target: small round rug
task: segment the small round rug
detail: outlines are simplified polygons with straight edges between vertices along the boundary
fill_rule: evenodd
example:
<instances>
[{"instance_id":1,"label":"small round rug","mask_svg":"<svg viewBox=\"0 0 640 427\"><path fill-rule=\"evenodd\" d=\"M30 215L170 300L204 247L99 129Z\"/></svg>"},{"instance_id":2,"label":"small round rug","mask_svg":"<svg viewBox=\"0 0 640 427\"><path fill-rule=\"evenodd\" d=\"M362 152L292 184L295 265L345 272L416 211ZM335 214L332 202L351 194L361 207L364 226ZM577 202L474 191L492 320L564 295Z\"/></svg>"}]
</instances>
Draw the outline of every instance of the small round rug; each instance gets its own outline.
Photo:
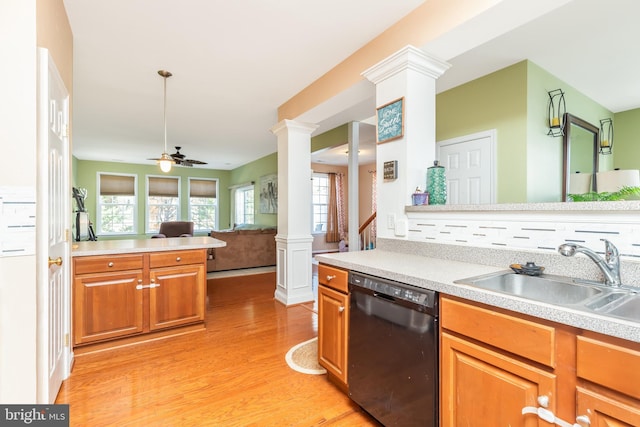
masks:
<instances>
[{"instance_id":1,"label":"small round rug","mask_svg":"<svg viewBox=\"0 0 640 427\"><path fill-rule=\"evenodd\" d=\"M290 368L301 373L318 375L326 373L326 370L318 364L318 354L317 350L318 346L317 337L293 346L286 354L285 359Z\"/></svg>"}]
</instances>

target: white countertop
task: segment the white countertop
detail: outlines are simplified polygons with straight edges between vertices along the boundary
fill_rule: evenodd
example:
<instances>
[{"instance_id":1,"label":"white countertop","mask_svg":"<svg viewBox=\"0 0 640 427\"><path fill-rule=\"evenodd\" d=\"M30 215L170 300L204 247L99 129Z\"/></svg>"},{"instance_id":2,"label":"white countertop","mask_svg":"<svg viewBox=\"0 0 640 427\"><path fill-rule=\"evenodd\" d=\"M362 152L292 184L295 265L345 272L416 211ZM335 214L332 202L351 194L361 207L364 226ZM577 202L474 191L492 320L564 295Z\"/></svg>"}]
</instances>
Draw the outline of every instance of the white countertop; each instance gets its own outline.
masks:
<instances>
[{"instance_id":1,"label":"white countertop","mask_svg":"<svg viewBox=\"0 0 640 427\"><path fill-rule=\"evenodd\" d=\"M633 322L589 312L530 300L518 297L482 289L467 285L452 283L456 280L501 271L507 269L490 266L375 249L366 251L320 254L315 256L319 262L392 280L494 306L552 321L640 343L640 323Z\"/></svg>"},{"instance_id":2,"label":"white countertop","mask_svg":"<svg viewBox=\"0 0 640 427\"><path fill-rule=\"evenodd\" d=\"M72 246L71 256L75 257L130 253L135 253L165 251L197 249L214 248L225 247L227 243L221 240L206 236L198 237L153 238L145 239L106 240L75 242Z\"/></svg>"}]
</instances>

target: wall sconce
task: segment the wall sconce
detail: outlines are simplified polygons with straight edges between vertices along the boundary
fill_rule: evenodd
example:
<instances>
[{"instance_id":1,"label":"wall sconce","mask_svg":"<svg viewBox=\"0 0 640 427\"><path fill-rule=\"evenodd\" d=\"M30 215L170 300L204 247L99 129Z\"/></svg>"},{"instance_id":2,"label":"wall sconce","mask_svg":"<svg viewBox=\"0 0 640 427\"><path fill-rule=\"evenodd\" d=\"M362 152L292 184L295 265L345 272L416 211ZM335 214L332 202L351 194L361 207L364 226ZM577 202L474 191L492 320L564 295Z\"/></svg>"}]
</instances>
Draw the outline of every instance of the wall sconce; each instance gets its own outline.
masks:
<instances>
[{"instance_id":1,"label":"wall sconce","mask_svg":"<svg viewBox=\"0 0 640 427\"><path fill-rule=\"evenodd\" d=\"M549 98L548 112L549 130L548 135L555 137L564 135L565 119L566 108L564 96L564 92L560 89L556 89L548 92Z\"/></svg>"},{"instance_id":2,"label":"wall sconce","mask_svg":"<svg viewBox=\"0 0 640 427\"><path fill-rule=\"evenodd\" d=\"M600 119L600 148L599 152L602 154L611 154L612 150L614 135L613 123L611 117L606 119Z\"/></svg>"}]
</instances>

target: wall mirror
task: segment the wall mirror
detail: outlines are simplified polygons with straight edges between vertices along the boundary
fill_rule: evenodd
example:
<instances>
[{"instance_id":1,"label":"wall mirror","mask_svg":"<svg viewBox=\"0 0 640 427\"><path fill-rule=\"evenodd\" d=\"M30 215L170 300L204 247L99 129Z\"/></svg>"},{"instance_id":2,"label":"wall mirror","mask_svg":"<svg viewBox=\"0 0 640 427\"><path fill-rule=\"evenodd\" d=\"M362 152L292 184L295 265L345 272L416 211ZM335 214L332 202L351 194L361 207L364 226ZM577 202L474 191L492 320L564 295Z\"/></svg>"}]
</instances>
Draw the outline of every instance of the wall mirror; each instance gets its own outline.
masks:
<instances>
[{"instance_id":1,"label":"wall mirror","mask_svg":"<svg viewBox=\"0 0 640 427\"><path fill-rule=\"evenodd\" d=\"M565 130L563 138L563 178L562 201L568 201L568 194L581 194L591 192L597 192L596 181L596 175L598 171L599 151L599 128L592 124L569 113L565 113Z\"/></svg>"}]
</instances>

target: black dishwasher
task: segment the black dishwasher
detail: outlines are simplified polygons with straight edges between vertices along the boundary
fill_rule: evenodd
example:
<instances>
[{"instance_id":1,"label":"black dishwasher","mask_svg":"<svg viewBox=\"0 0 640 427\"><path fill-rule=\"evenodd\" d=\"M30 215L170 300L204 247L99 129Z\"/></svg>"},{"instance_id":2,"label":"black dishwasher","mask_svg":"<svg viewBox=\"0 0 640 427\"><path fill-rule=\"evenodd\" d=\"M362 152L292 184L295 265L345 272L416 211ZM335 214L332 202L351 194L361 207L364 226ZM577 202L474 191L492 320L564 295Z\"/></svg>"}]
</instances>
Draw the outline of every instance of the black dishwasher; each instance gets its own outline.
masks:
<instances>
[{"instance_id":1,"label":"black dishwasher","mask_svg":"<svg viewBox=\"0 0 640 427\"><path fill-rule=\"evenodd\" d=\"M351 272L349 276L350 305L348 351L348 373L349 395L356 403L385 426L438 426L438 292L360 273Z\"/></svg>"}]
</instances>

